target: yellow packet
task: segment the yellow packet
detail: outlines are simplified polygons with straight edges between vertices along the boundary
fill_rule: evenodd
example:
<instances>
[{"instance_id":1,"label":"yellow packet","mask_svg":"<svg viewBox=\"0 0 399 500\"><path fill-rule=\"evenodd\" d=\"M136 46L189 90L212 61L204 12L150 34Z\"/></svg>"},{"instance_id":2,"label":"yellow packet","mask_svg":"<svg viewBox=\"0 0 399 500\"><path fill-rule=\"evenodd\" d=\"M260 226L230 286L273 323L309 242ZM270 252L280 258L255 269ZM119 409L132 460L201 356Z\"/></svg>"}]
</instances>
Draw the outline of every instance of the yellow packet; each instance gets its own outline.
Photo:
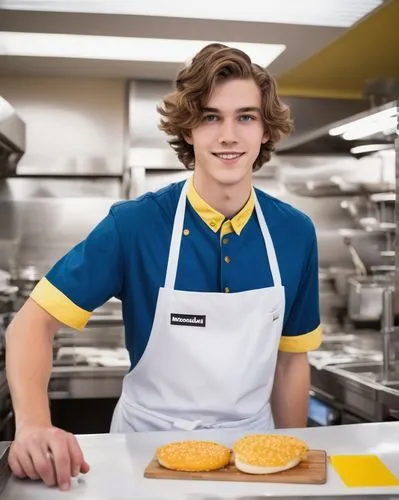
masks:
<instances>
[{"instance_id":1,"label":"yellow packet","mask_svg":"<svg viewBox=\"0 0 399 500\"><path fill-rule=\"evenodd\" d=\"M399 480L376 455L335 455L330 457L331 463L347 487L370 487L393 486L399 486Z\"/></svg>"}]
</instances>

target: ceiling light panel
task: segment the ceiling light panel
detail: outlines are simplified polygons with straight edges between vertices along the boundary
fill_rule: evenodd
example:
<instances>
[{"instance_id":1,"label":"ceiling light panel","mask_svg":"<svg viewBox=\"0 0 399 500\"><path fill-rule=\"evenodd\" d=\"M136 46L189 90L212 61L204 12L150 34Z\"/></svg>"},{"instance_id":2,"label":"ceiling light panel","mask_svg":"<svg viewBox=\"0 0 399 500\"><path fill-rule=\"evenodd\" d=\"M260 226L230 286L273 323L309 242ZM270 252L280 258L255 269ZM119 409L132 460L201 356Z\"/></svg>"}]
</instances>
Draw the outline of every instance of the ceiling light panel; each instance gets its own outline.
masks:
<instances>
[{"instance_id":1,"label":"ceiling light panel","mask_svg":"<svg viewBox=\"0 0 399 500\"><path fill-rule=\"evenodd\" d=\"M390 144L365 144L367 145L362 145L356 146L350 149L351 154L362 154L366 153L373 152L381 151L389 149L393 149L393 146Z\"/></svg>"},{"instance_id":2,"label":"ceiling light panel","mask_svg":"<svg viewBox=\"0 0 399 500\"><path fill-rule=\"evenodd\" d=\"M328 133L333 136L340 135L347 132L361 128L374 128L375 126L379 127L383 124L390 120L392 117L396 117L398 115L398 111L397 106L393 106L389 108L366 116L349 122L337 127L332 128Z\"/></svg>"},{"instance_id":3,"label":"ceiling light panel","mask_svg":"<svg viewBox=\"0 0 399 500\"><path fill-rule=\"evenodd\" d=\"M398 110L397 106L392 106L392 107L382 110L333 128L328 132L332 136L342 135L343 139L348 140L354 140L372 136L377 133L382 133L385 135L393 134L397 128L398 116Z\"/></svg>"},{"instance_id":4,"label":"ceiling light panel","mask_svg":"<svg viewBox=\"0 0 399 500\"><path fill-rule=\"evenodd\" d=\"M17 10L114 14L188 18L239 21L276 23L321 26L348 28L382 4L384 0L278 0L247 0L243 2L233 2L229 0L204 0L193 2L185 0L176 0L169 2L162 0L17 0L1 0L2 8Z\"/></svg>"},{"instance_id":5,"label":"ceiling light panel","mask_svg":"<svg viewBox=\"0 0 399 500\"><path fill-rule=\"evenodd\" d=\"M182 63L188 62L197 52L212 41L141 38L116 37L36 33L0 32L0 55L42 57L59 57L83 59L117 60L122 61L136 61ZM286 49L285 45L277 44L243 43L225 41L227 45L240 49L246 52L254 62L262 66L266 67L280 55Z\"/></svg>"}]
</instances>

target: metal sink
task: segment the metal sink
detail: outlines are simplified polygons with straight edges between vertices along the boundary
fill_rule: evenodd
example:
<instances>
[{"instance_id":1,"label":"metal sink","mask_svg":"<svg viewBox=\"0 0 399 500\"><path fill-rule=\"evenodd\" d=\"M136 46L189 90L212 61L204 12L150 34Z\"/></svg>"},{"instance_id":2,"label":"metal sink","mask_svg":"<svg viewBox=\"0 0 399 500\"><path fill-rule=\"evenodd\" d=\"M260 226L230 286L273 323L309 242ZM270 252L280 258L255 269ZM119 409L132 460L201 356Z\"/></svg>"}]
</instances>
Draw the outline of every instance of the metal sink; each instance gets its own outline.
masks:
<instances>
[{"instance_id":1,"label":"metal sink","mask_svg":"<svg viewBox=\"0 0 399 500\"><path fill-rule=\"evenodd\" d=\"M382 389L379 393L379 399L382 404L389 409L390 416L399 421L399 382L388 382L384 383Z\"/></svg>"},{"instance_id":2,"label":"metal sink","mask_svg":"<svg viewBox=\"0 0 399 500\"><path fill-rule=\"evenodd\" d=\"M336 368L354 374L358 375L369 380L376 381L381 377L382 373L382 364L378 363L356 363L352 364L345 364L337 365Z\"/></svg>"},{"instance_id":3,"label":"metal sink","mask_svg":"<svg viewBox=\"0 0 399 500\"><path fill-rule=\"evenodd\" d=\"M369 417L371 416L373 421L381 421L387 411L394 419L399 419L399 361L392 362L387 381L383 379L383 363L367 362L343 363L328 367L327 371L334 374L338 377L337 381L341 388L341 399L346 397L345 402L355 413L360 411L362 415L366 412Z\"/></svg>"},{"instance_id":4,"label":"metal sink","mask_svg":"<svg viewBox=\"0 0 399 500\"><path fill-rule=\"evenodd\" d=\"M399 391L399 382L397 381L388 381L384 383L384 386L390 389L394 390Z\"/></svg>"},{"instance_id":5,"label":"metal sink","mask_svg":"<svg viewBox=\"0 0 399 500\"><path fill-rule=\"evenodd\" d=\"M388 379L388 382L383 380L383 367L382 363L351 363L339 364L334 367L341 371L349 373L372 382L374 382L385 385L395 383L399 384L399 362L391 363Z\"/></svg>"}]
</instances>

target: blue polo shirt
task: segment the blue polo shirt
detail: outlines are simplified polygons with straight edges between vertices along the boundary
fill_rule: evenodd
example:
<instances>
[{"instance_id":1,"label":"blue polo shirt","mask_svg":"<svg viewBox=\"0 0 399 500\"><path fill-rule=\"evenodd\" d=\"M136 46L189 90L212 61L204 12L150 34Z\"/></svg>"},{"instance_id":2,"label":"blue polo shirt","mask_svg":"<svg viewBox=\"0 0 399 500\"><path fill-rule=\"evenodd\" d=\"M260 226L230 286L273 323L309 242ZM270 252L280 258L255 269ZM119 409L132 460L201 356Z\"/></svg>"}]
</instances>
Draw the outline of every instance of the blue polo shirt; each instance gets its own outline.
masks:
<instances>
[{"instance_id":1,"label":"blue polo shirt","mask_svg":"<svg viewBox=\"0 0 399 500\"><path fill-rule=\"evenodd\" d=\"M32 292L31 298L62 323L79 330L84 328L92 312L112 297L121 299L125 333L126 345L133 368L144 352L151 332L159 288L164 286L170 244L175 213L183 182L170 185L156 192L147 193L134 200L120 202L112 206L108 214L85 239L58 261ZM202 200L190 179L175 288L188 291L233 293L274 286L263 238L254 208L254 192L240 212L228 220ZM319 307L318 256L315 229L309 217L286 203L256 189L256 193L274 244L286 298L285 316L279 350L289 352L306 352L319 347L321 340ZM243 320L251 312L243 310Z\"/></svg>"}]
</instances>

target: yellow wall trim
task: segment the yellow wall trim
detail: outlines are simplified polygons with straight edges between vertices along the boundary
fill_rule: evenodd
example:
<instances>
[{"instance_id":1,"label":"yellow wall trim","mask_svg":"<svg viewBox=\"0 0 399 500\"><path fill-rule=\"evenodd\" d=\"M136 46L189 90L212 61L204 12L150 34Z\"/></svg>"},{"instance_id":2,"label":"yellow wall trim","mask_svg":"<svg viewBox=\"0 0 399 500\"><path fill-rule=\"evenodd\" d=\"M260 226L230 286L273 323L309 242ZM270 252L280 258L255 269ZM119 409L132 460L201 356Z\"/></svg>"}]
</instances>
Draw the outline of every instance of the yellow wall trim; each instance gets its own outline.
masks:
<instances>
[{"instance_id":1,"label":"yellow wall trim","mask_svg":"<svg viewBox=\"0 0 399 500\"><path fill-rule=\"evenodd\" d=\"M359 90L341 90L337 89L325 88L299 87L301 86L294 87L290 87L285 85L278 88L278 92L280 96L297 97L315 98L336 99L346 99L350 100L357 99L364 99L363 91Z\"/></svg>"},{"instance_id":2,"label":"yellow wall trim","mask_svg":"<svg viewBox=\"0 0 399 500\"><path fill-rule=\"evenodd\" d=\"M388 0L370 14L366 16L327 46L295 67L277 77L279 95L287 95L313 97L331 97L344 98L351 95L355 98L364 98L365 82L376 78L392 78L399 77L399 58L397 52L399 45L399 31L398 27L399 11L399 0Z\"/></svg>"}]
</instances>

